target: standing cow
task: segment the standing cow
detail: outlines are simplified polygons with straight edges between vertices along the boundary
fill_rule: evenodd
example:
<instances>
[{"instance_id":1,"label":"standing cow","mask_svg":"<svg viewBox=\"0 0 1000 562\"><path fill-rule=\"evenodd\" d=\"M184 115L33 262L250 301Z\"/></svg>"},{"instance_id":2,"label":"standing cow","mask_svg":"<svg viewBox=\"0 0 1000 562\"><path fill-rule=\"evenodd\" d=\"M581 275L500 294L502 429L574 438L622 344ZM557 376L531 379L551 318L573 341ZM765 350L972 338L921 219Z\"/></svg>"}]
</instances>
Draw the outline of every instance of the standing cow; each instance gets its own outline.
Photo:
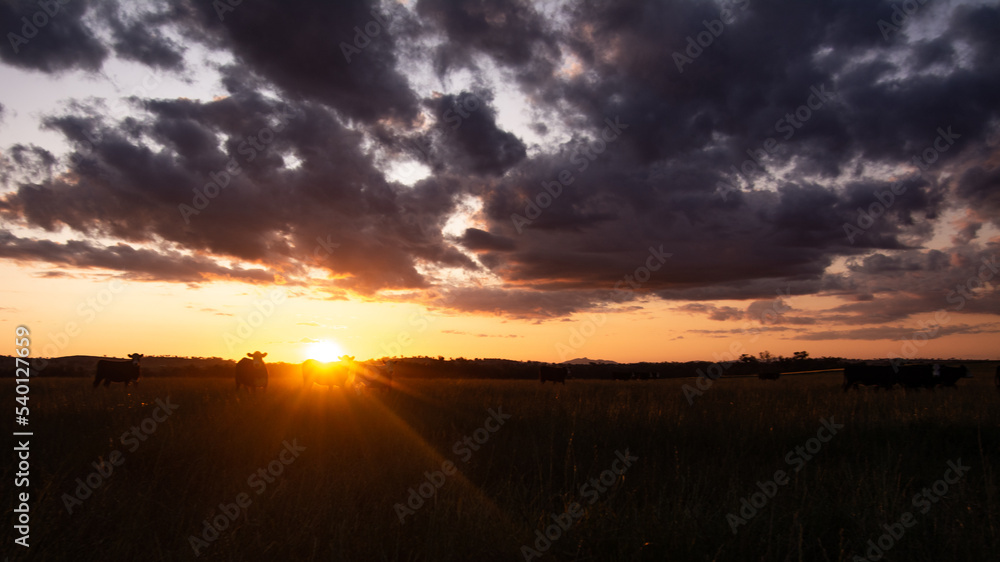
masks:
<instances>
[{"instance_id":1,"label":"standing cow","mask_svg":"<svg viewBox=\"0 0 1000 562\"><path fill-rule=\"evenodd\" d=\"M382 365L368 365L361 369L357 374L360 381L365 387L382 391L387 393L391 391L394 366L394 361L385 361Z\"/></svg>"},{"instance_id":2,"label":"standing cow","mask_svg":"<svg viewBox=\"0 0 1000 562\"><path fill-rule=\"evenodd\" d=\"M844 378L843 389L845 392L852 388L856 388L860 385L873 386L887 390L891 389L897 382L897 376L895 372L895 368L891 366L881 366L861 364L851 364L844 367Z\"/></svg>"},{"instance_id":3,"label":"standing cow","mask_svg":"<svg viewBox=\"0 0 1000 562\"><path fill-rule=\"evenodd\" d=\"M899 367L898 380L906 390L925 388L933 390L937 386L942 386L955 388L958 380L962 378L972 378L966 366L952 367L936 364L926 364L924 365L906 365Z\"/></svg>"},{"instance_id":4,"label":"standing cow","mask_svg":"<svg viewBox=\"0 0 1000 562\"><path fill-rule=\"evenodd\" d=\"M237 391L244 385L252 392L261 387L265 392L268 385L268 372L263 360L267 353L263 353L256 351L252 353L247 353L247 357L243 358L236 364L235 371L235 379Z\"/></svg>"},{"instance_id":5,"label":"standing cow","mask_svg":"<svg viewBox=\"0 0 1000 562\"><path fill-rule=\"evenodd\" d=\"M570 372L569 367L554 367L542 365L539 372L539 381L543 384L547 381L558 382L564 384Z\"/></svg>"},{"instance_id":6,"label":"standing cow","mask_svg":"<svg viewBox=\"0 0 1000 562\"><path fill-rule=\"evenodd\" d=\"M302 365L303 383L305 391L309 389L315 384L328 387L331 391L334 386L347 388L352 373L355 369L354 356L341 356L339 362L324 363L311 359L306 360Z\"/></svg>"},{"instance_id":7,"label":"standing cow","mask_svg":"<svg viewBox=\"0 0 1000 562\"><path fill-rule=\"evenodd\" d=\"M95 388L103 381L105 387L110 386L110 382L124 382L126 387L132 382L136 384L140 376L140 359L145 356L141 354L129 354L130 360L123 361L107 360L99 360L96 369L96 375L92 386Z\"/></svg>"}]
</instances>

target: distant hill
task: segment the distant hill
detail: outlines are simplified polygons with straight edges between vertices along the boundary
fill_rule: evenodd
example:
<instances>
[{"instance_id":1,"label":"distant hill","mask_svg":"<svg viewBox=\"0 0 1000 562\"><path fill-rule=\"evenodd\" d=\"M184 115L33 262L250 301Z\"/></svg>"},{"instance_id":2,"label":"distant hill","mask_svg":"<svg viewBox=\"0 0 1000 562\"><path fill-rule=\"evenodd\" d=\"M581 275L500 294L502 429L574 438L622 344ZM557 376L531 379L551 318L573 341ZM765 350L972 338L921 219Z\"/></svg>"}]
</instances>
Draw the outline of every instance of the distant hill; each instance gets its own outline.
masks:
<instances>
[{"instance_id":1,"label":"distant hill","mask_svg":"<svg viewBox=\"0 0 1000 562\"><path fill-rule=\"evenodd\" d=\"M565 361L560 364L579 365L599 364L602 365L615 365L620 364L614 361L606 360L601 360L585 358L579 358L571 360Z\"/></svg>"}]
</instances>

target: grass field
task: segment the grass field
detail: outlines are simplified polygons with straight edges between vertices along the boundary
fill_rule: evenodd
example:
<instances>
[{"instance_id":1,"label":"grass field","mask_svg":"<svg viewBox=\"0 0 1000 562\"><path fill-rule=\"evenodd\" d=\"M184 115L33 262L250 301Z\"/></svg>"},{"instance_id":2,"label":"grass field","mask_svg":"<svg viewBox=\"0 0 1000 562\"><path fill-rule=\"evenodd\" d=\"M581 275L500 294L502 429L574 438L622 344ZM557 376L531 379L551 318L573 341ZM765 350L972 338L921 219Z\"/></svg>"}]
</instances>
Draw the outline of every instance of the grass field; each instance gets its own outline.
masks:
<instances>
[{"instance_id":1,"label":"grass field","mask_svg":"<svg viewBox=\"0 0 1000 562\"><path fill-rule=\"evenodd\" d=\"M995 470L1000 466L1000 393L992 385L992 366L982 365L958 389L915 392L841 391L839 374L802 375L767 383L753 379L719 380L689 404L680 388L692 379L639 382L573 381L562 387L525 381L397 381L398 390L387 397L316 388L303 394L296 381L274 381L267 394L236 394L230 380L143 379L137 388L93 388L83 379L37 379L31 386L32 513L29 557L20 547L11 547L10 560L194 560L191 536L199 537L202 560L523 561L522 544L545 551L542 560L853 561L908 511L916 522L887 550L883 561L996 560L1000 547L1000 510ZM84 500L66 502L98 462L118 450L117 465ZM448 460L458 471L429 478L441 487L401 521L398 507ZM913 496L945 477L949 460L971 467L938 498L914 506ZM637 459L605 489L599 479L626 450ZM767 502L733 532L728 514L739 515L742 499ZM4 546L12 544L13 500L4 500ZM789 473L787 483L750 499L779 470ZM177 410L153 423L156 400L168 398ZM844 426L825 442L814 439L829 418ZM4 489L9 491L15 467L10 460L2 465ZM203 535L204 521L218 517L220 532ZM575 502L580 506L561 519L568 530L549 526ZM536 542L547 526L556 540ZM13 403L11 385L4 385L4 403ZM144 439L123 435L136 425ZM499 426L489 410L509 417ZM460 443L467 435L479 449ZM286 442L301 448L285 454Z\"/></svg>"}]
</instances>

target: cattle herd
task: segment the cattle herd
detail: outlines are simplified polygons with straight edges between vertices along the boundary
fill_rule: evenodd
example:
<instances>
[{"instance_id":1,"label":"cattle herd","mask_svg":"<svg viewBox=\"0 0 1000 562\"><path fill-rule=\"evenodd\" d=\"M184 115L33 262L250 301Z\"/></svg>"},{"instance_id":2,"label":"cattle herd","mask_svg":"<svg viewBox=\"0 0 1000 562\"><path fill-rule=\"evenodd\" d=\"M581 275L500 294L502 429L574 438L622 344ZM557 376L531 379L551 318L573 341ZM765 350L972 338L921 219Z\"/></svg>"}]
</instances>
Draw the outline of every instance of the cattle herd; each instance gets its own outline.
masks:
<instances>
[{"instance_id":1,"label":"cattle herd","mask_svg":"<svg viewBox=\"0 0 1000 562\"><path fill-rule=\"evenodd\" d=\"M379 365L371 365L355 361L353 356L342 356L338 362L323 363L309 358L302 364L303 388L307 390L315 384L323 386L347 388L349 384L359 390L368 389L388 392L392 389L393 361L386 361ZM267 366L263 360L268 354L256 351L239 360L235 367L235 381L237 392L243 387L253 392L259 389L266 391L268 384L268 375ZM141 354L130 354L130 360L98 360L95 379L93 384L95 388L103 381L105 386L109 386L111 382L137 383L140 376L140 364Z\"/></svg>"},{"instance_id":2,"label":"cattle herd","mask_svg":"<svg viewBox=\"0 0 1000 562\"><path fill-rule=\"evenodd\" d=\"M937 364L907 365L900 366L890 365L873 365L857 364L845 366L843 388L847 391L860 385L873 386L877 389L890 390L897 384L908 390L923 388L932 389L938 386L949 387L955 387L958 380L962 378L971 378L969 371L965 366L954 367Z\"/></svg>"},{"instance_id":3,"label":"cattle herd","mask_svg":"<svg viewBox=\"0 0 1000 562\"><path fill-rule=\"evenodd\" d=\"M869 365L861 363L844 367L843 391L862 386L872 386L878 389L890 390L897 384L908 390L924 388L933 389L938 386L954 388L959 379L972 377L965 365L956 367L936 364L902 365ZM312 359L302 362L303 388L308 389L315 385L344 388L353 383L358 389L365 388L387 392L391 391L394 361L386 361L379 365L371 365L355 361L354 356L342 356L338 362L323 363ZM143 354L131 354L128 360L98 360L93 385L96 389L102 381L106 387L112 382L137 383L140 376L140 360ZM235 367L235 381L237 390L244 387L251 391L258 389L266 390L268 383L267 367L263 360L268 354L255 351L240 360ZM541 365L539 369L539 380L543 385L547 381L564 384L570 376L570 367ZM654 380L660 378L660 373L654 372L616 371L613 375L614 380ZM757 376L762 380L777 380L781 374L777 372L762 372ZM996 366L995 385L1000 391L1000 366Z\"/></svg>"}]
</instances>

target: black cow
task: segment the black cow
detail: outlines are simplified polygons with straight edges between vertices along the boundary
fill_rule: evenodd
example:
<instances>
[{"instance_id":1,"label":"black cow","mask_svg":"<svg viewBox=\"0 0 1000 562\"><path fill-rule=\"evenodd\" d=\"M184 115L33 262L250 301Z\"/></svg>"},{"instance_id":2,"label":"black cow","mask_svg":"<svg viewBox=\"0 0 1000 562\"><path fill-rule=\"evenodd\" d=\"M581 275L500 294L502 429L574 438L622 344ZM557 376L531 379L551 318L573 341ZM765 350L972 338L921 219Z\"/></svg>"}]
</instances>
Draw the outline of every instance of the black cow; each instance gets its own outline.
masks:
<instances>
[{"instance_id":1,"label":"black cow","mask_svg":"<svg viewBox=\"0 0 1000 562\"><path fill-rule=\"evenodd\" d=\"M105 387L110 386L110 382L124 382L126 387L132 382L136 384L140 376L140 359L144 356L141 354L129 354L130 360L125 361L105 360L99 360L96 367L96 375L93 384L95 388L103 381Z\"/></svg>"},{"instance_id":2,"label":"black cow","mask_svg":"<svg viewBox=\"0 0 1000 562\"><path fill-rule=\"evenodd\" d=\"M955 388L958 379L971 377L968 370L965 366L951 367L938 364L925 364L923 365L906 365L899 367L897 378L898 382L903 385L905 389L910 390L922 388L933 389L937 386L942 386Z\"/></svg>"},{"instance_id":3,"label":"black cow","mask_svg":"<svg viewBox=\"0 0 1000 562\"><path fill-rule=\"evenodd\" d=\"M256 351L253 353L247 353L247 358L243 358L236 364L235 371L235 379L237 391L244 385L253 392L258 388L262 388L266 391L268 384L268 372L263 360L267 353L263 353Z\"/></svg>"},{"instance_id":4,"label":"black cow","mask_svg":"<svg viewBox=\"0 0 1000 562\"><path fill-rule=\"evenodd\" d=\"M894 366L872 366L864 364L855 364L853 365L847 365L844 369L844 379L843 388L845 392L851 388L856 388L859 384L889 390L896 384L897 379Z\"/></svg>"},{"instance_id":5,"label":"black cow","mask_svg":"<svg viewBox=\"0 0 1000 562\"><path fill-rule=\"evenodd\" d=\"M541 365L539 369L539 379L542 384L547 381L558 382L564 384L570 372L569 367L556 367Z\"/></svg>"},{"instance_id":6,"label":"black cow","mask_svg":"<svg viewBox=\"0 0 1000 562\"><path fill-rule=\"evenodd\" d=\"M614 380L633 380L633 372L615 371L613 375Z\"/></svg>"},{"instance_id":7,"label":"black cow","mask_svg":"<svg viewBox=\"0 0 1000 562\"><path fill-rule=\"evenodd\" d=\"M780 376L780 372L762 372L758 374L759 380L778 380Z\"/></svg>"}]
</instances>

